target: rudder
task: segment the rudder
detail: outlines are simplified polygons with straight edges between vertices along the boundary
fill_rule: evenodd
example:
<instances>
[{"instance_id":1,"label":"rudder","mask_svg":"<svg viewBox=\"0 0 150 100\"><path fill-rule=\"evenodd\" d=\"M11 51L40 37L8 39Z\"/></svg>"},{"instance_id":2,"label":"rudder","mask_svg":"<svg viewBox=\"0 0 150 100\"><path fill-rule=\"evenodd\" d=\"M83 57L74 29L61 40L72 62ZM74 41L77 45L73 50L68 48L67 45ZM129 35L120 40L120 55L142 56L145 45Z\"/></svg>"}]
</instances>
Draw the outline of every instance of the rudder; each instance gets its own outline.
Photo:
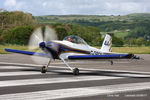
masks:
<instances>
[{"instance_id":1,"label":"rudder","mask_svg":"<svg viewBox=\"0 0 150 100\"><path fill-rule=\"evenodd\" d=\"M110 35L106 34L105 38L102 45L101 50L103 52L111 52L112 50L112 39Z\"/></svg>"}]
</instances>

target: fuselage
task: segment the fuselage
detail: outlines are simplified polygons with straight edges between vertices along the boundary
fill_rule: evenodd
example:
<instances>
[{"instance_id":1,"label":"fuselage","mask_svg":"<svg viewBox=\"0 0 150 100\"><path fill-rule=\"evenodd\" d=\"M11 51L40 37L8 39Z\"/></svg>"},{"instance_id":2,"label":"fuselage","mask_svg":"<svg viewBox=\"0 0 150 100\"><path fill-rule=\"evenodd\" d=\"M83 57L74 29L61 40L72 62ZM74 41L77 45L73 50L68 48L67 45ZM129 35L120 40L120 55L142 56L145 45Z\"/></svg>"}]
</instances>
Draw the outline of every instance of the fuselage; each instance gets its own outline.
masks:
<instances>
[{"instance_id":1,"label":"fuselage","mask_svg":"<svg viewBox=\"0 0 150 100\"><path fill-rule=\"evenodd\" d=\"M126 54L124 53L108 52L101 51L101 49L98 49L94 47L90 46L87 44L80 44L79 42L79 44L71 42L65 40L61 41L57 40L52 40L54 41L49 41L43 42L45 47L43 48L45 49L41 49L48 53L52 53L51 54L54 59L60 59L60 57L64 59L68 59L68 56L81 55L97 55L112 54ZM41 45L40 48L42 47Z\"/></svg>"},{"instance_id":2,"label":"fuselage","mask_svg":"<svg viewBox=\"0 0 150 100\"><path fill-rule=\"evenodd\" d=\"M94 47L92 47L86 44L81 44L73 43L68 41L62 40L64 41L52 40L54 41L45 42L46 46L45 44L47 50L43 50L46 52L51 52L54 58L55 59L59 59L59 57L61 57L65 59L69 58L68 57L68 56L75 55L99 55L104 53L100 51L101 50Z\"/></svg>"}]
</instances>

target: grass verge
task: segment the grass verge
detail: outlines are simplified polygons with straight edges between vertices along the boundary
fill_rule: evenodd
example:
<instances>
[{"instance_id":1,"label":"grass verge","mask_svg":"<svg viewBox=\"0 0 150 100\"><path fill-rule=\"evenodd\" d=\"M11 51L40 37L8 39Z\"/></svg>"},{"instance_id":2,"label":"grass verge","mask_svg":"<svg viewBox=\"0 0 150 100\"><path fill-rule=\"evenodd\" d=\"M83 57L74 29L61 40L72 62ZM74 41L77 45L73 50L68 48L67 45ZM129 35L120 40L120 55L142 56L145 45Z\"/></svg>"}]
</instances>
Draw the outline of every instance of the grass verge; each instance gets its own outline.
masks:
<instances>
[{"instance_id":1,"label":"grass verge","mask_svg":"<svg viewBox=\"0 0 150 100\"><path fill-rule=\"evenodd\" d=\"M150 54L150 47L113 47L112 50L112 52L117 52L124 53L128 53L141 54Z\"/></svg>"},{"instance_id":2,"label":"grass verge","mask_svg":"<svg viewBox=\"0 0 150 100\"><path fill-rule=\"evenodd\" d=\"M112 52L127 53L142 54L150 54L150 47L112 47ZM27 46L13 45L0 45L0 54L9 54L9 52L7 52L6 53L5 48L15 49L22 50L28 50L28 47Z\"/></svg>"}]
</instances>

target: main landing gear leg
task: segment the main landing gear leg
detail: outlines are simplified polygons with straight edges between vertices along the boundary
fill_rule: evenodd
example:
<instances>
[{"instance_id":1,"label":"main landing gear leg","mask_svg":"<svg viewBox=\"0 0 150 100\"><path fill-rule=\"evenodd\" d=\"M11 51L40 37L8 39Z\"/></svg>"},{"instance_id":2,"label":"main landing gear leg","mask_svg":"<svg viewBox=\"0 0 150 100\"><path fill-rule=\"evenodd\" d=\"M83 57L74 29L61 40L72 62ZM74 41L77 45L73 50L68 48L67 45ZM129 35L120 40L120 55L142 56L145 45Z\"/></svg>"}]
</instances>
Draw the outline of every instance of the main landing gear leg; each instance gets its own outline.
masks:
<instances>
[{"instance_id":1,"label":"main landing gear leg","mask_svg":"<svg viewBox=\"0 0 150 100\"><path fill-rule=\"evenodd\" d=\"M79 75L79 69L78 68L74 68L74 69L70 67L68 63L62 58L60 58L64 63L73 73L73 75Z\"/></svg>"},{"instance_id":2,"label":"main landing gear leg","mask_svg":"<svg viewBox=\"0 0 150 100\"><path fill-rule=\"evenodd\" d=\"M47 69L50 64L52 59L50 59L47 65L42 67L41 72L42 73L46 73L47 71Z\"/></svg>"}]
</instances>

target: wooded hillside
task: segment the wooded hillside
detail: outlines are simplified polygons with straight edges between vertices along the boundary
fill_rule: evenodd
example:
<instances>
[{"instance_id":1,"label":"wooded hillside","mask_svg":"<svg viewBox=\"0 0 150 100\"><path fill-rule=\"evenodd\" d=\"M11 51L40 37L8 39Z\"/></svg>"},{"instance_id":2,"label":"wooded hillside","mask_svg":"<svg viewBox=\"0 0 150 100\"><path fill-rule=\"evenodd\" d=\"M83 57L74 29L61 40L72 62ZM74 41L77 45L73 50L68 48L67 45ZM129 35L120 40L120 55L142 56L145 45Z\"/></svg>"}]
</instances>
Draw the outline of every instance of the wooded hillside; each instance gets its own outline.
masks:
<instances>
[{"instance_id":1,"label":"wooded hillside","mask_svg":"<svg viewBox=\"0 0 150 100\"><path fill-rule=\"evenodd\" d=\"M32 14L18 11L9 12L7 11L0 11L0 42L1 44L5 44L7 43L12 44L27 45L28 41L28 40L34 29L38 26L43 26L43 27L47 24L51 25L56 31L59 39L62 40L65 36L70 35L77 35L84 39L84 40L88 42L88 44L96 46L100 46L101 45L103 40L103 36L107 33L111 34L113 37L113 46L140 46L144 45L146 46L150 45L150 14L148 13L128 14L130 15L120 16L121 15L115 16L111 15L111 16L88 15L58 15L38 16L32 16Z\"/></svg>"}]
</instances>

